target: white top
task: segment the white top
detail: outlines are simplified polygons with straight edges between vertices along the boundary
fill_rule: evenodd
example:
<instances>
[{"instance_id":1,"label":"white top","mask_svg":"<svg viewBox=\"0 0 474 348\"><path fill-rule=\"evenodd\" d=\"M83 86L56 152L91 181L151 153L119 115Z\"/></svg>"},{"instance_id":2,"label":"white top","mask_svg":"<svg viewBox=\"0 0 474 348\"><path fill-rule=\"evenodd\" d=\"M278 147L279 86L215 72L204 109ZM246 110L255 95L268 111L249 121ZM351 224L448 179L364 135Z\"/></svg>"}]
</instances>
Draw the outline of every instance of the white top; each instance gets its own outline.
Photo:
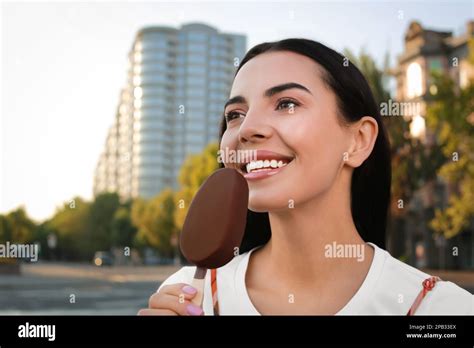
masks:
<instances>
[{"instance_id":1,"label":"white top","mask_svg":"<svg viewBox=\"0 0 474 348\"><path fill-rule=\"evenodd\" d=\"M367 243L375 248L373 260L368 273L362 285L346 305L336 314L341 315L405 315L422 289L422 283L429 275L394 258L386 251L371 243ZM227 264L217 270L217 284L220 315L260 315L249 298L245 282L245 276L250 254L259 247L237 256ZM429 291L416 311L415 315L474 315L474 296L467 291L448 281L438 281L433 289ZM176 283L184 283L191 284L196 266L187 266L182 268L165 280L158 290L164 285ZM210 272L206 273L203 308L206 315L213 315Z\"/></svg>"}]
</instances>

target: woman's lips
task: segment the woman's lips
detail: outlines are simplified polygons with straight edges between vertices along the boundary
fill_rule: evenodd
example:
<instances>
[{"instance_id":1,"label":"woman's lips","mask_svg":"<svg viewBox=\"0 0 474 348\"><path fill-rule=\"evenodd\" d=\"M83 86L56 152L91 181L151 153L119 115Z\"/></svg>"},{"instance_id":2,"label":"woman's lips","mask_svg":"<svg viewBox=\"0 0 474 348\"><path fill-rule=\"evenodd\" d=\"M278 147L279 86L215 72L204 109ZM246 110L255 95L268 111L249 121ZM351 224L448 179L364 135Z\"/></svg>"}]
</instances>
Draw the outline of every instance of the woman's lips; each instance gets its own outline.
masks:
<instances>
[{"instance_id":1,"label":"woman's lips","mask_svg":"<svg viewBox=\"0 0 474 348\"><path fill-rule=\"evenodd\" d=\"M249 173L243 173L244 178L248 180L258 180L267 178L279 173L287 167L293 161L289 161L285 166L274 168L266 168L258 169Z\"/></svg>"}]
</instances>

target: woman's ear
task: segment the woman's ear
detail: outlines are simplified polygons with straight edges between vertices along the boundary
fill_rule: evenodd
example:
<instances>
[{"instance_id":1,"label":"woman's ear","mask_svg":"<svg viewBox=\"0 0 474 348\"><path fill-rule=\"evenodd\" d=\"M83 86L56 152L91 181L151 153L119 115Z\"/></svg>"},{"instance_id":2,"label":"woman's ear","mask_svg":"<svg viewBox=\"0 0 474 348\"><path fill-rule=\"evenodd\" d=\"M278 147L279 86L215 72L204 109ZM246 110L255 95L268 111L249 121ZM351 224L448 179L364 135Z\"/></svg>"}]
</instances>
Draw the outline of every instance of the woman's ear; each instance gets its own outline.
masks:
<instances>
[{"instance_id":1,"label":"woman's ear","mask_svg":"<svg viewBox=\"0 0 474 348\"><path fill-rule=\"evenodd\" d=\"M350 167L357 168L368 158L372 151L378 134L378 125L375 119L370 116L364 116L358 121L350 125L352 137L352 143L347 156L346 162Z\"/></svg>"}]
</instances>

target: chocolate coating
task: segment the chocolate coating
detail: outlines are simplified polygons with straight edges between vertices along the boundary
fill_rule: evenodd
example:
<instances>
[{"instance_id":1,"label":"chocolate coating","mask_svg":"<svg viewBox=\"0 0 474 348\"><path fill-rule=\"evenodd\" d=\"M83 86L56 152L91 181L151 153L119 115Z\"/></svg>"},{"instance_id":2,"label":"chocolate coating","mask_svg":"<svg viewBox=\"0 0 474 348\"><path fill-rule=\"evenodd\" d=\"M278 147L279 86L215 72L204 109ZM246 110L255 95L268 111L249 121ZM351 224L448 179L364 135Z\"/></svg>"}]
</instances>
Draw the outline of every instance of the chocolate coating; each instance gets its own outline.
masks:
<instances>
[{"instance_id":1,"label":"chocolate coating","mask_svg":"<svg viewBox=\"0 0 474 348\"><path fill-rule=\"evenodd\" d=\"M247 181L236 169L224 168L216 171L208 177L194 197L187 213L180 238L180 248L187 260L197 266L210 269L224 266L234 257L235 248L240 246L245 231L249 191Z\"/></svg>"}]
</instances>

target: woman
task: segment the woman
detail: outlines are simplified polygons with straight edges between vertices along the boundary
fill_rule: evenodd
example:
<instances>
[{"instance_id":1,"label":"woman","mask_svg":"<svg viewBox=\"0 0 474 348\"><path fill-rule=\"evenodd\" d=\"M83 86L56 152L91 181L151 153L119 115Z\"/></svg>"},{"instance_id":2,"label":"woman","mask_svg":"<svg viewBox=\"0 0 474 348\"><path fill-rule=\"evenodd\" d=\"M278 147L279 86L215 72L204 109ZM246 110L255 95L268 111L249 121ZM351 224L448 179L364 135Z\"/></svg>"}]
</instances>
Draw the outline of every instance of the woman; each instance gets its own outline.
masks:
<instances>
[{"instance_id":1,"label":"woman","mask_svg":"<svg viewBox=\"0 0 474 348\"><path fill-rule=\"evenodd\" d=\"M239 255L216 272L219 314L267 315L320 314L392 314L396 315L415 314L473 314L473 295L450 282L440 281L392 257L384 250L384 246L391 177L389 143L378 109L366 80L357 68L336 52L320 43L304 39L288 39L257 45L246 54L235 75L229 100L225 106L220 143L221 149L257 151L257 161L246 165L225 162L225 167L234 167L246 177L249 185L249 215L246 231ZM184 267L165 281L150 299L148 309L140 310L139 315L200 315L213 313L213 292L209 271L206 277L203 309L190 303L197 290L190 286L196 267ZM425 280L425 296L421 291Z\"/></svg>"}]
</instances>

